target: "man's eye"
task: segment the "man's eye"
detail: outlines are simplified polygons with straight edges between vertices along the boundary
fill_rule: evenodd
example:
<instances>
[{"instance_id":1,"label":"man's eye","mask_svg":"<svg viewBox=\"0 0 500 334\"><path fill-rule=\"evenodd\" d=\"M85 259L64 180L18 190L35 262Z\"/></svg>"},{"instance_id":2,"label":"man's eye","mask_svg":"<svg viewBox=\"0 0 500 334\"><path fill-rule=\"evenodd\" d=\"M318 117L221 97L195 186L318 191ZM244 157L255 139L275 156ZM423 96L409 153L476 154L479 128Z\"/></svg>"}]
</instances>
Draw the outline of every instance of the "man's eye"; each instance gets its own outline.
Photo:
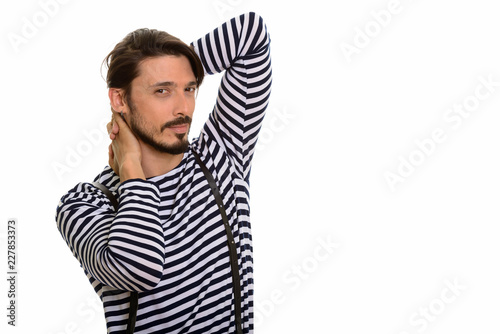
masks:
<instances>
[{"instance_id":1,"label":"man's eye","mask_svg":"<svg viewBox=\"0 0 500 334\"><path fill-rule=\"evenodd\" d=\"M196 90L197 89L193 87L190 87L186 88L186 91L189 92L195 92Z\"/></svg>"},{"instance_id":2,"label":"man's eye","mask_svg":"<svg viewBox=\"0 0 500 334\"><path fill-rule=\"evenodd\" d=\"M156 92L160 94L164 94L168 92L167 91L166 89L158 89Z\"/></svg>"}]
</instances>

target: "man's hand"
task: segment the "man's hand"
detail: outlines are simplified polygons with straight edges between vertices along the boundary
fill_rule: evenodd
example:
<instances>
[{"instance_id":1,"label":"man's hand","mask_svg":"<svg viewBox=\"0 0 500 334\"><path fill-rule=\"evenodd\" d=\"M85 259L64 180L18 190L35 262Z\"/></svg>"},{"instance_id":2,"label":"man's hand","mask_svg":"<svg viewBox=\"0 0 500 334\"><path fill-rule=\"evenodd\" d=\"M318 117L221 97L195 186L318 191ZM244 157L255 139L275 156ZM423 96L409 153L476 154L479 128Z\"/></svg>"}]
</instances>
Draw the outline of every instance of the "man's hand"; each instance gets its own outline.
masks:
<instances>
[{"instance_id":1,"label":"man's hand","mask_svg":"<svg viewBox=\"0 0 500 334\"><path fill-rule=\"evenodd\" d=\"M130 179L134 179L138 178L142 179L146 179L141 165L142 159L142 152L140 144L126 123L118 113L113 113L112 121L106 126L112 142L109 148L109 164L116 174L120 176L120 181L123 182Z\"/></svg>"}]
</instances>

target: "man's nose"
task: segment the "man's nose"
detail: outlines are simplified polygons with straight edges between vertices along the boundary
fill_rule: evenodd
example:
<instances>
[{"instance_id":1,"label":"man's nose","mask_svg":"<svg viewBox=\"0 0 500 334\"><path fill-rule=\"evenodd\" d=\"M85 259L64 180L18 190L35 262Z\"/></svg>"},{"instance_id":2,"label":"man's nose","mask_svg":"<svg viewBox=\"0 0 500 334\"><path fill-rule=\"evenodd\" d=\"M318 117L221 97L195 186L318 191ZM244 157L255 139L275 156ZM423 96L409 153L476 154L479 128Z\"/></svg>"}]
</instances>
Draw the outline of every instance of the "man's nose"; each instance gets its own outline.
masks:
<instances>
[{"instance_id":1,"label":"man's nose","mask_svg":"<svg viewBox=\"0 0 500 334\"><path fill-rule=\"evenodd\" d=\"M184 91L175 94L176 99L175 102L174 112L174 116L184 116L188 114L189 108L189 102L187 97Z\"/></svg>"}]
</instances>

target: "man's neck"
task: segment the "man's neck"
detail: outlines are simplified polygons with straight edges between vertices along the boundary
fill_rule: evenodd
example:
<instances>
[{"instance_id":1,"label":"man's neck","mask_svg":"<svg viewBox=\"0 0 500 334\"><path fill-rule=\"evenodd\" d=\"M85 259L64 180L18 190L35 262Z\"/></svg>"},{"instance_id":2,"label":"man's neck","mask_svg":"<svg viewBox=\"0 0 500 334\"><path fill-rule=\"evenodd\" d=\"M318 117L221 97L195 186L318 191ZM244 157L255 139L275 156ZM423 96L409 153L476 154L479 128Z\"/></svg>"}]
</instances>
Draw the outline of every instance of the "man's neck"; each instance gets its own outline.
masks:
<instances>
[{"instance_id":1,"label":"man's neck","mask_svg":"<svg viewBox=\"0 0 500 334\"><path fill-rule=\"evenodd\" d=\"M148 178L165 174L169 172L179 165L184 155L182 154L173 155L168 153L162 153L141 142L142 151L141 164L146 178Z\"/></svg>"}]
</instances>

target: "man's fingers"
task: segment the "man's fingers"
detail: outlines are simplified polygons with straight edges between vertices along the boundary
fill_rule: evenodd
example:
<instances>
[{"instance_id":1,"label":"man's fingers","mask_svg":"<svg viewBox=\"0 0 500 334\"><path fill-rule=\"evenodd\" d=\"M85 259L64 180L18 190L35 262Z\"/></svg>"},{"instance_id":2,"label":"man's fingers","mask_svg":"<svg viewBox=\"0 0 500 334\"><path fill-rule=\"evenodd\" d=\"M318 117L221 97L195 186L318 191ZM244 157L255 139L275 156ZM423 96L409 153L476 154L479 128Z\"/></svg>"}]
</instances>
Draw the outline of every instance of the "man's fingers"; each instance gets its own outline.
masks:
<instances>
[{"instance_id":1,"label":"man's fingers","mask_svg":"<svg viewBox=\"0 0 500 334\"><path fill-rule=\"evenodd\" d=\"M123 121L120 116L115 117L115 114L113 114L112 120L107 125L107 130L111 140L114 140L119 132L119 130L122 123L123 125Z\"/></svg>"},{"instance_id":2,"label":"man's fingers","mask_svg":"<svg viewBox=\"0 0 500 334\"><path fill-rule=\"evenodd\" d=\"M120 128L121 124L118 124L116 120L113 123L112 132L116 134L118 133Z\"/></svg>"},{"instance_id":3,"label":"man's fingers","mask_svg":"<svg viewBox=\"0 0 500 334\"><path fill-rule=\"evenodd\" d=\"M112 121L108 123L107 122L106 129L107 127L107 132L111 139L113 139L115 138L111 138L112 130L112 123L114 121Z\"/></svg>"},{"instance_id":4,"label":"man's fingers","mask_svg":"<svg viewBox=\"0 0 500 334\"><path fill-rule=\"evenodd\" d=\"M115 112L112 112L112 116L110 122L108 122L106 126L108 133L109 134L111 133L112 125L114 121L115 117Z\"/></svg>"}]
</instances>

